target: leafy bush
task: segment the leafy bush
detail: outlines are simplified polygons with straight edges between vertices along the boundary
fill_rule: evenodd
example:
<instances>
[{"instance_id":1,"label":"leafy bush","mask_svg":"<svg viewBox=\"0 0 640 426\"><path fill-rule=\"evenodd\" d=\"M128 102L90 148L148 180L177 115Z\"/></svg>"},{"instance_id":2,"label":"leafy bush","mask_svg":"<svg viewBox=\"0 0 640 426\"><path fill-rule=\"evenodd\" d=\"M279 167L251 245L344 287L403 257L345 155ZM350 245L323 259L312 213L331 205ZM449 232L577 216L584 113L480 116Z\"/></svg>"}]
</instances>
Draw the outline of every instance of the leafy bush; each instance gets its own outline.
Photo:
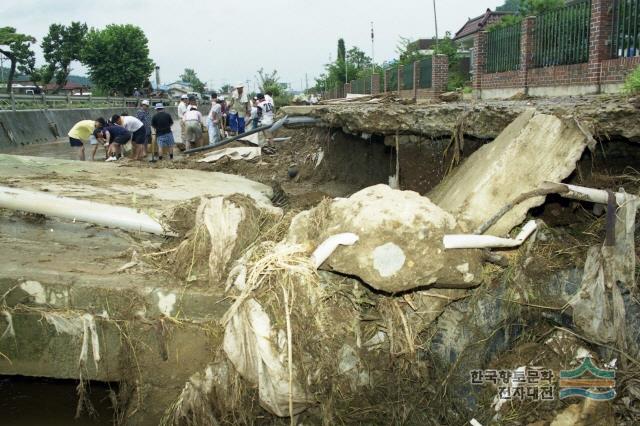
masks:
<instances>
[{"instance_id":1,"label":"leafy bush","mask_svg":"<svg viewBox=\"0 0 640 426\"><path fill-rule=\"evenodd\" d=\"M625 81L623 89L625 93L630 94L636 94L640 92L640 66L627 76Z\"/></svg>"}]
</instances>

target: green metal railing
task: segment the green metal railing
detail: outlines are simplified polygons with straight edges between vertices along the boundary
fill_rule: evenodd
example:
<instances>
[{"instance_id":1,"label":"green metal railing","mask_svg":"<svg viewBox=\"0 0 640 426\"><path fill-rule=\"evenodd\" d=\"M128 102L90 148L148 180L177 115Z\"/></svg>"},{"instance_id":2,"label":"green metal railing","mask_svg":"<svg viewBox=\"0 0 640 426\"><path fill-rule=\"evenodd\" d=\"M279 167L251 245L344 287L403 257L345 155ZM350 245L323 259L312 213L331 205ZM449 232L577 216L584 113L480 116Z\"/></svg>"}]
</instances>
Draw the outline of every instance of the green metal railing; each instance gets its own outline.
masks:
<instances>
[{"instance_id":1,"label":"green metal railing","mask_svg":"<svg viewBox=\"0 0 640 426\"><path fill-rule=\"evenodd\" d=\"M419 61L419 66L418 64L419 72L419 79L418 84L419 88L432 88L432 57L429 57Z\"/></svg>"},{"instance_id":2,"label":"green metal railing","mask_svg":"<svg viewBox=\"0 0 640 426\"><path fill-rule=\"evenodd\" d=\"M398 85L398 81L397 70L398 68L399 67L395 66L388 69L388 73L387 88L388 91L397 91Z\"/></svg>"},{"instance_id":3,"label":"green metal railing","mask_svg":"<svg viewBox=\"0 0 640 426\"><path fill-rule=\"evenodd\" d=\"M414 85L414 79L413 81L414 73L414 68L413 63L403 66L402 73L402 90L412 90Z\"/></svg>"},{"instance_id":4,"label":"green metal railing","mask_svg":"<svg viewBox=\"0 0 640 426\"><path fill-rule=\"evenodd\" d=\"M361 79L353 80L351 84L351 93L358 94L364 94L364 81L361 77Z\"/></svg>"},{"instance_id":5,"label":"green metal railing","mask_svg":"<svg viewBox=\"0 0 640 426\"><path fill-rule=\"evenodd\" d=\"M591 15L591 0L578 0L560 8L539 15L536 19L534 29L533 67L544 67L588 62L589 56L590 25Z\"/></svg>"},{"instance_id":6,"label":"green metal railing","mask_svg":"<svg viewBox=\"0 0 640 426\"><path fill-rule=\"evenodd\" d=\"M520 69L520 61L521 51L520 47L521 41L521 26L519 23L505 27L496 29L489 32L487 36L487 56L486 69L488 73L493 73L510 71L514 71Z\"/></svg>"},{"instance_id":7,"label":"green metal railing","mask_svg":"<svg viewBox=\"0 0 640 426\"><path fill-rule=\"evenodd\" d=\"M629 57L640 56L640 0L614 0L613 7L613 22L611 40L611 56L615 58L618 57Z\"/></svg>"}]
</instances>

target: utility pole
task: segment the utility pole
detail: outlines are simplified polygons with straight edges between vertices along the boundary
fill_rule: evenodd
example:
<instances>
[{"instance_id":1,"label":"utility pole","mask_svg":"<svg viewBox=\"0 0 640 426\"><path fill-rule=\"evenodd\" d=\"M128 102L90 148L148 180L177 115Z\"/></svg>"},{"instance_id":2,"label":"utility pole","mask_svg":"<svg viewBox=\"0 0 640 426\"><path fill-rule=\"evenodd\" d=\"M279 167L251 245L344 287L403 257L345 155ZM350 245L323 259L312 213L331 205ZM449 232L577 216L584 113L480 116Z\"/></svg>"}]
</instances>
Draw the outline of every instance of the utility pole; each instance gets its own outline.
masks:
<instances>
[{"instance_id":1,"label":"utility pole","mask_svg":"<svg viewBox=\"0 0 640 426\"><path fill-rule=\"evenodd\" d=\"M305 91L308 91L309 90L308 77L308 73L305 73Z\"/></svg>"},{"instance_id":2,"label":"utility pole","mask_svg":"<svg viewBox=\"0 0 640 426\"><path fill-rule=\"evenodd\" d=\"M433 0L434 17L435 25L436 46L436 51L438 51L438 42L439 44L438 33L437 17L436 8L436 0Z\"/></svg>"},{"instance_id":3,"label":"utility pole","mask_svg":"<svg viewBox=\"0 0 640 426\"><path fill-rule=\"evenodd\" d=\"M4 59L5 59L3 54L0 54L0 81L4 81Z\"/></svg>"}]
</instances>

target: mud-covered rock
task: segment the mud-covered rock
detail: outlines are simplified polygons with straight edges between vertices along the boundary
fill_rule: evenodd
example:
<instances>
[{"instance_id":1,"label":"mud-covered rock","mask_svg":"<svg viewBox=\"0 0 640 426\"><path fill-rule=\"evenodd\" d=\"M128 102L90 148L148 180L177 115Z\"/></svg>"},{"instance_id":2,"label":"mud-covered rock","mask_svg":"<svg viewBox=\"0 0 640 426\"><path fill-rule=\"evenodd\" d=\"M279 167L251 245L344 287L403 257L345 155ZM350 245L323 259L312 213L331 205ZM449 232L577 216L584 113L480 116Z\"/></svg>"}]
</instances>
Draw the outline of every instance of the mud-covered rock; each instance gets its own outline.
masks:
<instances>
[{"instance_id":1,"label":"mud-covered rock","mask_svg":"<svg viewBox=\"0 0 640 426\"><path fill-rule=\"evenodd\" d=\"M397 292L438 283L463 288L473 287L481 282L480 250L445 250L442 241L444 234L456 232L457 224L452 215L444 211L427 199L415 192L394 190L386 185L376 185L358 192L347 199L336 199L320 212L318 208L309 212L303 212L293 220L288 239L295 243L305 243L316 240L320 241L329 236L345 232L356 233L360 239L354 246L338 248L323 267L345 274L357 276L374 288L388 292Z\"/></svg>"}]
</instances>

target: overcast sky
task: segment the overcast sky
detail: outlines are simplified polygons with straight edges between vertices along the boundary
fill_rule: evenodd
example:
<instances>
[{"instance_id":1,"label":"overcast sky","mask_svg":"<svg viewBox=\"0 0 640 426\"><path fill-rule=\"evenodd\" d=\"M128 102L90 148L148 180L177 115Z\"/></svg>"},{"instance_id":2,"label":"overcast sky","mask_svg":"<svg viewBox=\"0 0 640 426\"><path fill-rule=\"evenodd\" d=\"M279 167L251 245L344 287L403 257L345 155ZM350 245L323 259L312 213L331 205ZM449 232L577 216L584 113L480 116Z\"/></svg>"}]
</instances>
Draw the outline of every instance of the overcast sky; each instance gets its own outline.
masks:
<instances>
[{"instance_id":1,"label":"overcast sky","mask_svg":"<svg viewBox=\"0 0 640 426\"><path fill-rule=\"evenodd\" d=\"M20 32L31 34L39 40L45 35L51 23L68 24L72 21L82 21L93 27L102 27L110 23L130 23L140 26L148 37L151 57L161 68L161 83L174 82L185 67L194 68L201 80L217 89L225 82L250 81L252 89L258 68L277 69L283 81L291 83L294 89L301 89L307 74L310 86L330 58L335 60L337 39L343 36L348 48L355 45L371 55L370 26L373 20L375 32L375 62L396 58L396 46L400 36L415 38L432 38L435 33L432 0L294 0L242 1L164 0L150 1L112 0L105 2L88 2L80 0L0 0L0 26L14 26ZM503 0L436 0L439 34L449 31L455 33L468 18L480 15L487 8L495 9ZM75 63L73 73L83 75L86 70ZM41 63L41 52L36 48Z\"/></svg>"}]
</instances>

